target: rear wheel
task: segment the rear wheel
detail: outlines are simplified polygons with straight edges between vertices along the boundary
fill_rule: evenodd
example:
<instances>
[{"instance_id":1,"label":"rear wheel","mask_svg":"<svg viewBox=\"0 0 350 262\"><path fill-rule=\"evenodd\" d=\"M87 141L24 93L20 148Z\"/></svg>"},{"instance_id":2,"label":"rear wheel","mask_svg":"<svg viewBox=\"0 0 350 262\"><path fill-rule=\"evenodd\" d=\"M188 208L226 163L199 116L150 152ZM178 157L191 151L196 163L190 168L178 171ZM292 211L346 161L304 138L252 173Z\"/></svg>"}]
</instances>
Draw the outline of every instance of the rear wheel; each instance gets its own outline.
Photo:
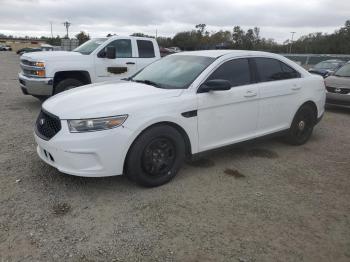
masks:
<instances>
[{"instance_id":1,"label":"rear wheel","mask_svg":"<svg viewBox=\"0 0 350 262\"><path fill-rule=\"evenodd\" d=\"M291 126L286 137L286 141L290 144L295 145L301 145L307 142L311 136L313 131L313 129L316 123L316 113L313 107L309 105L304 105L299 109L294 118Z\"/></svg>"},{"instance_id":2,"label":"rear wheel","mask_svg":"<svg viewBox=\"0 0 350 262\"><path fill-rule=\"evenodd\" d=\"M72 78L68 78L63 80L62 80L56 85L54 90L54 94L58 94L58 93L72 89L79 86L82 86L83 84L80 80Z\"/></svg>"},{"instance_id":3,"label":"rear wheel","mask_svg":"<svg viewBox=\"0 0 350 262\"><path fill-rule=\"evenodd\" d=\"M168 182L176 175L184 160L185 156L185 144L182 135L175 129L169 126L157 126L145 131L140 137L138 137L132 146L128 154L126 165L126 174L130 179L143 186L150 187L159 186Z\"/></svg>"}]
</instances>

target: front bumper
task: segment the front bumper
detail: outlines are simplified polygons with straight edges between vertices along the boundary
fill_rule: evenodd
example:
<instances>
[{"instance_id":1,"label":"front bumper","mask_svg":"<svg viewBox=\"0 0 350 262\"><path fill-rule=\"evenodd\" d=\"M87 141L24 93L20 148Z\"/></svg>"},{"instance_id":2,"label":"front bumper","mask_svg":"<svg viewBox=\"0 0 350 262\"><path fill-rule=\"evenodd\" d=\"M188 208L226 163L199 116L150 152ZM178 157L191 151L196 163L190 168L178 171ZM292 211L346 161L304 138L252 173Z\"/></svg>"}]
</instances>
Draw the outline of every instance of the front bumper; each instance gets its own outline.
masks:
<instances>
[{"instance_id":1,"label":"front bumper","mask_svg":"<svg viewBox=\"0 0 350 262\"><path fill-rule=\"evenodd\" d=\"M350 108L350 94L339 94L335 93L327 92L326 97L326 105L335 106L345 107Z\"/></svg>"},{"instance_id":2,"label":"front bumper","mask_svg":"<svg viewBox=\"0 0 350 262\"><path fill-rule=\"evenodd\" d=\"M51 78L36 78L28 77L24 75L20 72L18 76L19 77L19 81L21 89L24 94L36 96L51 96L53 92L53 79Z\"/></svg>"},{"instance_id":3,"label":"front bumper","mask_svg":"<svg viewBox=\"0 0 350 262\"><path fill-rule=\"evenodd\" d=\"M123 173L123 168L128 149L130 145L129 141L131 136L131 130L123 126L108 130L94 132L78 133L69 133L67 121L61 120L62 129L52 138L47 141L34 134L37 145L37 153L42 160L48 164L56 168L63 173L77 176L88 177L101 177L119 175Z\"/></svg>"}]
</instances>

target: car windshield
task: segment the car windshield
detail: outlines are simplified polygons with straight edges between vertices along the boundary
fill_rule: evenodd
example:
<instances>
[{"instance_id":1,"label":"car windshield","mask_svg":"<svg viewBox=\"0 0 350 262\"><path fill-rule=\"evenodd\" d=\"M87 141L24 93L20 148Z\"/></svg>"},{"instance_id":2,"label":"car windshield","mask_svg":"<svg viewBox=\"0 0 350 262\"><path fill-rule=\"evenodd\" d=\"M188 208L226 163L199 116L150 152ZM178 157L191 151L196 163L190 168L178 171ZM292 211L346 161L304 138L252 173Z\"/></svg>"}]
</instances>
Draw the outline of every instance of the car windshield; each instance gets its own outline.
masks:
<instances>
[{"instance_id":1,"label":"car windshield","mask_svg":"<svg viewBox=\"0 0 350 262\"><path fill-rule=\"evenodd\" d=\"M77 52L78 52L82 54L87 55L91 54L94 50L107 40L107 38L98 38L90 40L79 46L75 49L72 51Z\"/></svg>"},{"instance_id":2,"label":"car windshield","mask_svg":"<svg viewBox=\"0 0 350 262\"><path fill-rule=\"evenodd\" d=\"M335 76L344 77L350 77L350 65L349 63L345 65L338 70L336 71Z\"/></svg>"},{"instance_id":3,"label":"car windshield","mask_svg":"<svg viewBox=\"0 0 350 262\"><path fill-rule=\"evenodd\" d=\"M148 84L153 85L160 88L169 89L184 89L188 88L193 81L197 78L199 74L213 62L215 58L201 56L181 55L172 55L157 61L146 67L130 79L131 81L142 82Z\"/></svg>"},{"instance_id":4,"label":"car windshield","mask_svg":"<svg viewBox=\"0 0 350 262\"><path fill-rule=\"evenodd\" d=\"M323 61L325 62L321 62L317 64L316 64L314 68L317 69L323 69L327 70L330 69L328 70L336 69L338 67L339 63L340 62L331 62Z\"/></svg>"}]
</instances>

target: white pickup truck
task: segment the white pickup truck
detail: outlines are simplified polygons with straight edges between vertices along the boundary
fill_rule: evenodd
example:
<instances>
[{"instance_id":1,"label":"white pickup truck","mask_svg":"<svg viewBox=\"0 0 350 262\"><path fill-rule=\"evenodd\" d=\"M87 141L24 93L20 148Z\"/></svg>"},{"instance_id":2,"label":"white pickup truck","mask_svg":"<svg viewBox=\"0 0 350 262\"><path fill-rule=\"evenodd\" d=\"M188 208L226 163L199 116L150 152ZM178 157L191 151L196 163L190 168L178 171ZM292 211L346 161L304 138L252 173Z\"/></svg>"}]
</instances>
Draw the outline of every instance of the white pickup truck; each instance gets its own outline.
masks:
<instances>
[{"instance_id":1,"label":"white pickup truck","mask_svg":"<svg viewBox=\"0 0 350 262\"><path fill-rule=\"evenodd\" d=\"M19 80L21 89L24 94L34 96L40 99L45 98L75 87L92 83L107 81L112 80L117 80L131 76L149 64L161 58L158 45L155 39L139 37L130 37L114 36L107 38L98 38L90 40L77 48L71 52L62 51L48 52L36 52L23 54L20 59L21 72L19 74Z\"/></svg>"}]
</instances>

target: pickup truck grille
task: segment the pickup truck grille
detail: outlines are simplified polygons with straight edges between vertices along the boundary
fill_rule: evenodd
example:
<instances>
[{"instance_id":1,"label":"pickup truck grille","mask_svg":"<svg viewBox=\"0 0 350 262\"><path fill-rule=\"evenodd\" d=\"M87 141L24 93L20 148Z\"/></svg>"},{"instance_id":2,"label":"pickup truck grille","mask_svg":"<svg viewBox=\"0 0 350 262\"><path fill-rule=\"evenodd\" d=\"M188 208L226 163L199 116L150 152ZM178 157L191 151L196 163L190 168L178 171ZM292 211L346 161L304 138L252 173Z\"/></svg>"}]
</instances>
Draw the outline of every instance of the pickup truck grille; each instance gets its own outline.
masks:
<instances>
[{"instance_id":1,"label":"pickup truck grille","mask_svg":"<svg viewBox=\"0 0 350 262\"><path fill-rule=\"evenodd\" d=\"M31 66L36 66L36 62L31 61L23 59L21 59L21 63L24 65Z\"/></svg>"},{"instance_id":2,"label":"pickup truck grille","mask_svg":"<svg viewBox=\"0 0 350 262\"><path fill-rule=\"evenodd\" d=\"M346 94L350 93L350 89L346 88L340 88L328 87L328 86L326 87L328 92L342 94Z\"/></svg>"},{"instance_id":3,"label":"pickup truck grille","mask_svg":"<svg viewBox=\"0 0 350 262\"><path fill-rule=\"evenodd\" d=\"M56 116L43 110L42 110L39 115L36 122L35 131L38 136L45 140L49 140L57 134L61 129L61 124L60 119Z\"/></svg>"}]
</instances>

